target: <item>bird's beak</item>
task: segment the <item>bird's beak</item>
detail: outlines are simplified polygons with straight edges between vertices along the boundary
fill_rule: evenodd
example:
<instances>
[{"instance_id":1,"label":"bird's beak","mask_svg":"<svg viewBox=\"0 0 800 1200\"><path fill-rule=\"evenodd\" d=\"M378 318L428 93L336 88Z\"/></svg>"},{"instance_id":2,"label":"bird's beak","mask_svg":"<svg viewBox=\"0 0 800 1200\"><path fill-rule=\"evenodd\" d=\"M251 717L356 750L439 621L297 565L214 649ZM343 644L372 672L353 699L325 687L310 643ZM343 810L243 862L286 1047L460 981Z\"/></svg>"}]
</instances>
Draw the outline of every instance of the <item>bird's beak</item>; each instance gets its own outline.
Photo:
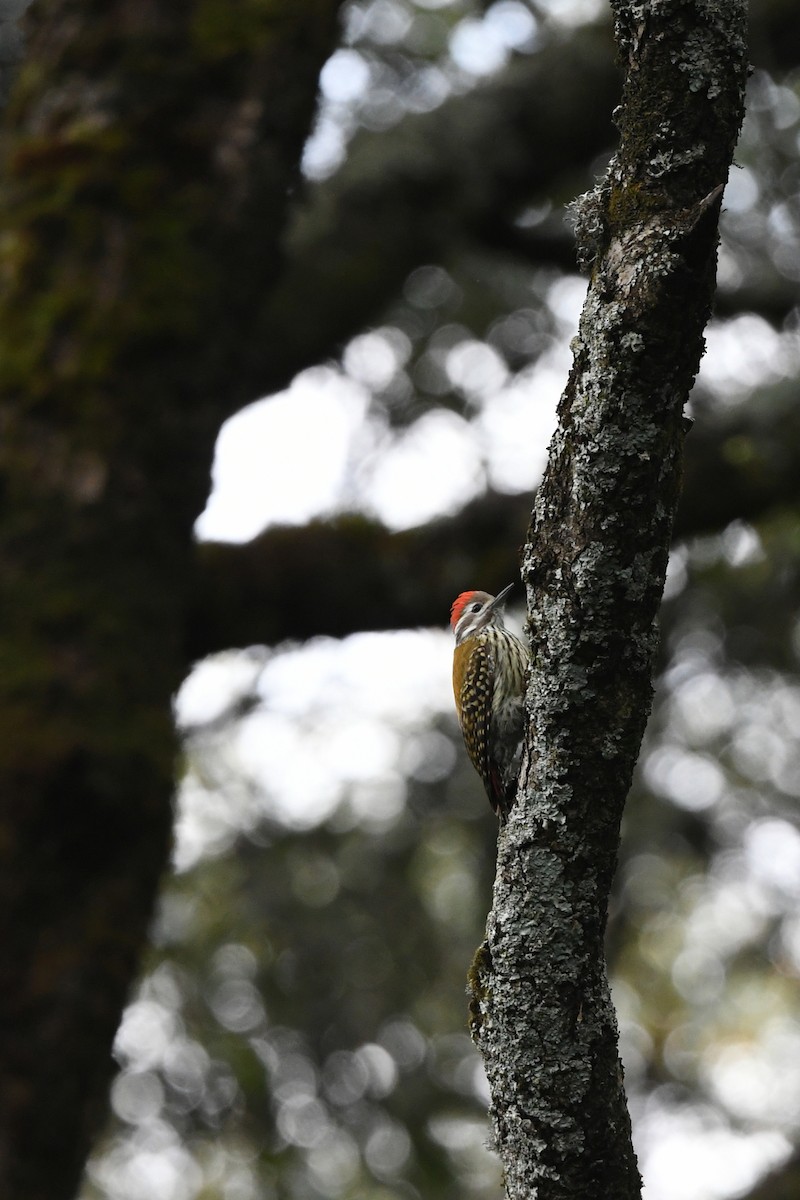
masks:
<instances>
[{"instance_id":1,"label":"bird's beak","mask_svg":"<svg viewBox=\"0 0 800 1200\"><path fill-rule=\"evenodd\" d=\"M493 599L489 607L493 610L500 608L503 604L505 599L514 588L515 584L512 582L500 591Z\"/></svg>"}]
</instances>

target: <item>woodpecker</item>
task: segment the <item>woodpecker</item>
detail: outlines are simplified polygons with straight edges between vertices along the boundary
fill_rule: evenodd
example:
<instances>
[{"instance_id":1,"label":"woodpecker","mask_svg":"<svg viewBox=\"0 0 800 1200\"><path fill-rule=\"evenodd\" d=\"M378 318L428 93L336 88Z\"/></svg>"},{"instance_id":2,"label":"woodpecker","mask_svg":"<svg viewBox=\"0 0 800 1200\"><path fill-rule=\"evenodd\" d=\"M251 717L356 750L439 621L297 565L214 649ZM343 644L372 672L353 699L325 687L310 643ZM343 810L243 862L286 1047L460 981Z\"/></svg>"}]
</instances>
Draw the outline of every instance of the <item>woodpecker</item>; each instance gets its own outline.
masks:
<instances>
[{"instance_id":1,"label":"woodpecker","mask_svg":"<svg viewBox=\"0 0 800 1200\"><path fill-rule=\"evenodd\" d=\"M458 719L470 759L483 781L490 802L502 823L514 800L521 756L523 732L523 695L528 656L524 645L504 627L502 612L505 598L515 585L511 584L494 597L484 591L465 591L452 604L450 624L455 636L453 686Z\"/></svg>"}]
</instances>

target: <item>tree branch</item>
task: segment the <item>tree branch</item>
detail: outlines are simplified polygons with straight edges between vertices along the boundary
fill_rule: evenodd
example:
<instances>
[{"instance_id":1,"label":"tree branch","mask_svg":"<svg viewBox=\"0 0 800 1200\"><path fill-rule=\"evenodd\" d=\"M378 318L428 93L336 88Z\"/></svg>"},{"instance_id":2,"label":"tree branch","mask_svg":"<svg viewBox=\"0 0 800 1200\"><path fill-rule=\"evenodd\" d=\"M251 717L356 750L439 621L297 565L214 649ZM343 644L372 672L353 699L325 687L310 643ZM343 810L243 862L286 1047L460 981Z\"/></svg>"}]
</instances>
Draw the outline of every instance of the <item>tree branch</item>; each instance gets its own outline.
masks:
<instances>
[{"instance_id":1,"label":"tree branch","mask_svg":"<svg viewBox=\"0 0 800 1200\"><path fill-rule=\"evenodd\" d=\"M532 502L530 494L509 496L489 492L454 515L403 532L392 532L378 522L354 515L292 527L272 527L246 545L199 543L195 551L195 584L190 590L187 654L191 661L219 650L251 644L275 644L286 639L305 639L319 635L344 636L357 630L402 628L443 624L452 596L470 585L496 589L515 576ZM785 404L763 402L725 420L705 424L701 413L687 441L682 494L673 531L675 540L719 531L734 520L755 521L779 506L800 504L800 413L793 398Z\"/></svg>"},{"instance_id":2,"label":"tree branch","mask_svg":"<svg viewBox=\"0 0 800 1200\"><path fill-rule=\"evenodd\" d=\"M567 39L555 40L534 55L516 58L503 74L466 94L456 96L431 113L406 117L391 134L363 132L356 137L347 160L335 176L302 192L286 239L286 270L263 312L263 336L256 338L245 388L250 399L282 389L299 370L336 356L349 338L381 320L411 270L424 262L446 264L463 245L496 246L502 230L518 253L525 242L516 235L513 220L522 206L549 198L559 205L591 182L592 163L613 144L610 114L620 90L619 74L613 63L607 26L578 29ZM777 68L795 65L800 57L794 9L790 0L758 0L753 6L754 38L759 48L756 60ZM776 279L776 293L752 292L747 285L720 300L725 311L740 311L753 303L769 317L782 317L791 307L793 294ZM574 264L572 244L533 237L524 252L531 262Z\"/></svg>"},{"instance_id":3,"label":"tree branch","mask_svg":"<svg viewBox=\"0 0 800 1200\"><path fill-rule=\"evenodd\" d=\"M795 1200L800 1193L800 1153L795 1153L787 1162L764 1177L753 1189L742 1196L740 1200Z\"/></svg>"},{"instance_id":4,"label":"tree branch","mask_svg":"<svg viewBox=\"0 0 800 1200\"><path fill-rule=\"evenodd\" d=\"M262 315L270 350L251 382L254 396L280 389L302 368L336 355L347 339L380 317L414 267L427 262L446 263L456 248L482 238L483 229L515 218L520 207L553 190L554 181L579 172L582 186L594 155L611 141L610 111L619 92L619 77L610 65L608 29L602 27L577 30L572 37L532 57L516 59L501 77L454 98L431 113L407 116L391 134L360 133L352 145L346 162L333 178L308 190L289 229L286 270ZM566 194L574 194L576 184L571 179Z\"/></svg>"},{"instance_id":5,"label":"tree branch","mask_svg":"<svg viewBox=\"0 0 800 1200\"><path fill-rule=\"evenodd\" d=\"M641 1187L632 1147L603 952L608 895L616 861L621 815L651 701L654 631L679 489L683 408L698 366L713 293L718 211L741 120L747 68L745 4L654 0L644 5L619 0L613 5L618 44L627 69L620 123L621 145L602 186L581 201L579 242L593 268L571 372L524 556L533 657L527 700L530 716L520 797L500 835L493 907L473 972L472 1030L487 1066L497 1147L505 1167L507 1196L559 1200L583 1196L638 1197Z\"/></svg>"},{"instance_id":6,"label":"tree branch","mask_svg":"<svg viewBox=\"0 0 800 1200\"><path fill-rule=\"evenodd\" d=\"M0 0L0 107L4 106L15 77L23 51L23 41L18 22L22 13L28 6L30 0Z\"/></svg>"}]
</instances>

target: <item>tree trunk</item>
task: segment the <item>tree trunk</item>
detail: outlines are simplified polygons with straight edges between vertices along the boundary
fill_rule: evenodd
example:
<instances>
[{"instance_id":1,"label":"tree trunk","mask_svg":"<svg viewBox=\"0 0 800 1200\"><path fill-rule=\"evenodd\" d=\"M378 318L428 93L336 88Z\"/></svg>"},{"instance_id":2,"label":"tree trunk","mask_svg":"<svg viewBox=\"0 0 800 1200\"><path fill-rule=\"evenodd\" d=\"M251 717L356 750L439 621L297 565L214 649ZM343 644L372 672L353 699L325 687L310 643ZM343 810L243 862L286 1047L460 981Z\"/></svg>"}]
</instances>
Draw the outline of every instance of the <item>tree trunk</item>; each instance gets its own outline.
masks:
<instances>
[{"instance_id":1,"label":"tree trunk","mask_svg":"<svg viewBox=\"0 0 800 1200\"><path fill-rule=\"evenodd\" d=\"M613 4L619 52L626 68L618 151L601 186L581 201L578 214L579 249L591 269L591 280L545 479L539 490L523 561L533 656L527 699L530 717L518 802L500 837L493 907L473 971L472 1031L487 1064L497 1148L504 1164L508 1197L560 1200L606 1196L622 1200L640 1195L603 953L608 894L615 866L622 811L650 705L655 626L679 490L683 408L699 363L713 293L719 207L742 116L747 65L745 4L739 0L651 0L643 5L620 0Z\"/></svg>"},{"instance_id":2,"label":"tree trunk","mask_svg":"<svg viewBox=\"0 0 800 1200\"><path fill-rule=\"evenodd\" d=\"M190 575L192 524L205 498L217 425L243 399L232 381L252 350L253 313L279 270L278 240L313 110L319 69L333 45L339 0L257 0L239 10L227 0L85 0L43 0L32 9L29 59L11 96L2 164L0 218L0 478L3 512L0 540L4 598L0 653L0 1188L4 1200L65 1200L74 1193L91 1138L105 1109L111 1043L144 943L159 878L169 855L174 752L169 703L184 666L183 625Z\"/></svg>"}]
</instances>

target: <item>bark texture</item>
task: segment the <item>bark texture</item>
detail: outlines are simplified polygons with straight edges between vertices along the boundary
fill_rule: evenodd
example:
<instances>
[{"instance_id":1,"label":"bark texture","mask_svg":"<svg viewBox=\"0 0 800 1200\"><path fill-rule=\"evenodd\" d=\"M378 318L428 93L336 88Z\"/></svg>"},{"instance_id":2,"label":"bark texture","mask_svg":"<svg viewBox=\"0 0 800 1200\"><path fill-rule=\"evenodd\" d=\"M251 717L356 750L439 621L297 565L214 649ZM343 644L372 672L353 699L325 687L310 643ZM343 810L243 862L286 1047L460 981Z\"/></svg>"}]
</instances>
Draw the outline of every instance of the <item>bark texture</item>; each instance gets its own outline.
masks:
<instances>
[{"instance_id":1,"label":"bark texture","mask_svg":"<svg viewBox=\"0 0 800 1200\"><path fill-rule=\"evenodd\" d=\"M192 523L204 501L216 429L240 398L230 380L252 349L252 312L277 273L287 197L313 113L318 72L335 39L337 0L256 0L235 11L226 0L41 1L30 8L29 59L10 98L0 181L0 560L4 576L0 658L0 1194L7 1200L65 1200L74 1193L89 1143L105 1110L111 1043L145 938L158 882L169 852L174 749L169 705L184 664L183 625L190 573Z\"/></svg>"},{"instance_id":2,"label":"bark texture","mask_svg":"<svg viewBox=\"0 0 800 1200\"><path fill-rule=\"evenodd\" d=\"M527 697L530 715L519 801L500 837L493 907L473 971L472 1030L487 1063L497 1147L505 1168L507 1196L557 1200L609 1196L621 1200L641 1194L617 1050L616 1020L606 981L603 938L623 807L651 701L651 677L657 641L655 625L679 491L683 408L698 366L713 294L719 205L742 116L747 67L744 0L654 0L638 5L619 0L613 5L618 46L626 77L619 120L621 145L603 183L579 204L579 244L592 276L545 478L539 489L524 558L533 661Z\"/></svg>"}]
</instances>

